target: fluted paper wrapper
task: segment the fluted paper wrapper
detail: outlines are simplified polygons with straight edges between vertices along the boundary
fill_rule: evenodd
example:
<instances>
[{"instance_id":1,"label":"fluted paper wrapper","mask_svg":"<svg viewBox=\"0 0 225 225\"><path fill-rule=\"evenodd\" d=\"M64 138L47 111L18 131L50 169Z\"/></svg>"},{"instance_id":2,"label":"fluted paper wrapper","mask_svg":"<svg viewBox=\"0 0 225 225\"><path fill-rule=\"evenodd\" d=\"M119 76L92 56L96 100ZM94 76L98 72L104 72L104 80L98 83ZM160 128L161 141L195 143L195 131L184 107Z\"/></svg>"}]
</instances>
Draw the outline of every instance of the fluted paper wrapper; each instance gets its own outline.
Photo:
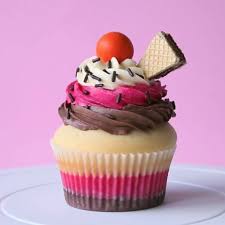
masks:
<instances>
[{"instance_id":1,"label":"fluted paper wrapper","mask_svg":"<svg viewBox=\"0 0 225 225\"><path fill-rule=\"evenodd\" d=\"M162 203L165 195L167 177L169 168L175 149L171 149L148 153L97 153L74 151L70 151L51 144L60 169L65 196L65 198L68 204L74 207L83 209L101 211L124 211L135 210L154 207Z\"/></svg>"}]
</instances>

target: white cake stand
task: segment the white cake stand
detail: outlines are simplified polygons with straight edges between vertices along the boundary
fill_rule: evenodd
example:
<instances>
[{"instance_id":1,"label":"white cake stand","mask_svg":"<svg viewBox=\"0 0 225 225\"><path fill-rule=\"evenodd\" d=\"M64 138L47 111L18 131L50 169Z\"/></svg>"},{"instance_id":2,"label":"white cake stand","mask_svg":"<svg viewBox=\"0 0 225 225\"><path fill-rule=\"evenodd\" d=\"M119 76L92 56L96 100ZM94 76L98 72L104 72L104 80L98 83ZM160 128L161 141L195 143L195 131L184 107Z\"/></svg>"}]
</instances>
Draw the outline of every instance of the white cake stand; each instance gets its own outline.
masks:
<instances>
[{"instance_id":1,"label":"white cake stand","mask_svg":"<svg viewBox=\"0 0 225 225\"><path fill-rule=\"evenodd\" d=\"M225 169L217 169L201 167L181 166L176 166L171 169L165 203L161 206L152 209L130 212L113 213L84 211L72 208L65 204L58 171L55 166L47 166L43 167L37 167L13 170L4 170L0 171L0 225L21 225L25 224L34 225L152 225L187 225L191 224L208 225L225 225Z\"/></svg>"}]
</instances>

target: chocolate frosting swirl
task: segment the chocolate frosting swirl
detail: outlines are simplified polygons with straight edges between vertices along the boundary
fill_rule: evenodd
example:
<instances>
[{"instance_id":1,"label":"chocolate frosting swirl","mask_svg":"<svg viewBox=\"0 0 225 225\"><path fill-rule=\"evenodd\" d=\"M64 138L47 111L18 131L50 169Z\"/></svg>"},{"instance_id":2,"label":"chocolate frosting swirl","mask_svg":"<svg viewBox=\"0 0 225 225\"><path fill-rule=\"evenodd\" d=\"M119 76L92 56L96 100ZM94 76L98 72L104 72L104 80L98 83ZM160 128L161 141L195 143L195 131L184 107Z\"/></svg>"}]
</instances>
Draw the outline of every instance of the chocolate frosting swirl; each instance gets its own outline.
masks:
<instances>
[{"instance_id":1,"label":"chocolate frosting swirl","mask_svg":"<svg viewBox=\"0 0 225 225\"><path fill-rule=\"evenodd\" d=\"M175 104L167 99L165 100L161 100L155 103L153 103L147 106L126 105L122 110L93 106L87 107L83 107L75 104L71 104L63 103L59 108L59 114L63 121L65 125L70 125L82 130L92 130L101 129L109 133L118 135L122 135L127 134L134 130L146 130L155 128L158 124L169 121L169 119L175 115L174 108L175 110Z\"/></svg>"}]
</instances>

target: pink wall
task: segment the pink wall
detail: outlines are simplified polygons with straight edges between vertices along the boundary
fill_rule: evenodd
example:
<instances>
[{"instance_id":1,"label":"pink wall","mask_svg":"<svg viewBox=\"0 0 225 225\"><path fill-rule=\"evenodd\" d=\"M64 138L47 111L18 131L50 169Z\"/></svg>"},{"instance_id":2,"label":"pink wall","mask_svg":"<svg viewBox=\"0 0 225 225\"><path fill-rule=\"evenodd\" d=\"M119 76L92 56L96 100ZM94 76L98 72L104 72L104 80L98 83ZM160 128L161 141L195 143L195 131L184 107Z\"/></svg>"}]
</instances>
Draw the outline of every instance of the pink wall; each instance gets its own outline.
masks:
<instances>
[{"instance_id":1,"label":"pink wall","mask_svg":"<svg viewBox=\"0 0 225 225\"><path fill-rule=\"evenodd\" d=\"M65 95L64 91L66 86L73 78L76 67L83 59L95 54L95 42L101 34L110 31L122 31L130 37L135 47L135 59L139 59L152 36L158 31L163 30L173 34L185 53L189 64L182 69L176 71L162 80L168 87L170 97L177 101L177 116L172 122L176 128L179 136L178 149L175 160L179 163L188 163L221 165L225 166L225 107L225 74L224 70L225 62L225 0L209 1L204 0L174 1L147 1L142 0L134 1L127 0L101 1L83 1L29 0L0 0L0 81L1 115L0 138L1 142L0 159L0 167L8 167L27 166L35 164L52 163L53 157L49 145L49 140L55 129L61 122L57 114L57 107L64 99Z\"/></svg>"}]
</instances>

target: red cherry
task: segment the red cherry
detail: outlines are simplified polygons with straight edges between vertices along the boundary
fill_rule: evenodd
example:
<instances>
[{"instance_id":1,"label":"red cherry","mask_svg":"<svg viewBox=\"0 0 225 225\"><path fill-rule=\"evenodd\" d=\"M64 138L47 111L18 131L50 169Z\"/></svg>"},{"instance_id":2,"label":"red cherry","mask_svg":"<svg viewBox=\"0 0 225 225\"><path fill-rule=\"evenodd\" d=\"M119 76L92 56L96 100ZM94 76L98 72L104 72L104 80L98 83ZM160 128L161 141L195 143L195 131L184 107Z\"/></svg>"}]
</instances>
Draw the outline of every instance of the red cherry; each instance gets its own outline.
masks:
<instances>
[{"instance_id":1,"label":"red cherry","mask_svg":"<svg viewBox=\"0 0 225 225\"><path fill-rule=\"evenodd\" d=\"M97 56L102 60L100 61L107 62L113 57L117 59L119 63L128 58L132 59L134 51L132 43L129 38L125 35L119 32L110 32L104 35L98 40L96 48L96 52Z\"/></svg>"}]
</instances>

